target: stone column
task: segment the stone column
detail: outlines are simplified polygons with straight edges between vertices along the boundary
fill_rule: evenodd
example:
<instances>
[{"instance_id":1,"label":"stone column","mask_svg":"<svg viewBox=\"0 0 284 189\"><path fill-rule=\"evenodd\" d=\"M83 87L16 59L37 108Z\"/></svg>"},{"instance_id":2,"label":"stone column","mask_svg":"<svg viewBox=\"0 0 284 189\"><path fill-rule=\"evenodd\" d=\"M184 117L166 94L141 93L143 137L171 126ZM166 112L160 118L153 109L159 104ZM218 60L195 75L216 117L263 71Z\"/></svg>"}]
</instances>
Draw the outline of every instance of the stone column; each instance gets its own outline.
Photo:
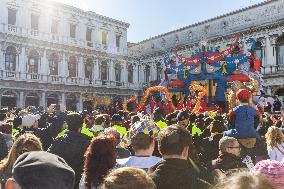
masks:
<instances>
[{"instance_id":1,"label":"stone column","mask_svg":"<svg viewBox=\"0 0 284 189\"><path fill-rule=\"evenodd\" d=\"M22 109L26 108L24 107L25 105L24 92L22 91L20 91L19 102L18 103L18 107L22 108Z\"/></svg>"},{"instance_id":2,"label":"stone column","mask_svg":"<svg viewBox=\"0 0 284 189\"><path fill-rule=\"evenodd\" d=\"M85 71L84 68L84 62L83 57L79 57L78 70L78 77L80 78L84 78L85 73L83 72Z\"/></svg>"},{"instance_id":3,"label":"stone column","mask_svg":"<svg viewBox=\"0 0 284 189\"><path fill-rule=\"evenodd\" d=\"M42 91L41 96L40 102L40 106L44 107L45 109L46 107L46 92L44 91Z\"/></svg>"},{"instance_id":4,"label":"stone column","mask_svg":"<svg viewBox=\"0 0 284 189\"><path fill-rule=\"evenodd\" d=\"M275 37L271 37L267 36L266 39L266 46L265 44L266 50L266 64L267 66L271 66L276 65L276 53L275 42L276 38Z\"/></svg>"},{"instance_id":5,"label":"stone column","mask_svg":"<svg viewBox=\"0 0 284 189\"><path fill-rule=\"evenodd\" d=\"M110 60L108 64L109 64L108 75L108 80L111 81L115 81L115 75L114 64L115 64L113 60Z\"/></svg>"},{"instance_id":6,"label":"stone column","mask_svg":"<svg viewBox=\"0 0 284 189\"><path fill-rule=\"evenodd\" d=\"M80 94L77 105L77 111L82 111L83 109L83 102L82 95L80 92Z\"/></svg>"},{"instance_id":7,"label":"stone column","mask_svg":"<svg viewBox=\"0 0 284 189\"><path fill-rule=\"evenodd\" d=\"M41 69L40 74L43 75L44 81L47 76L48 74L49 76L49 68L46 54L46 50L44 50L44 52L41 64Z\"/></svg>"},{"instance_id":8,"label":"stone column","mask_svg":"<svg viewBox=\"0 0 284 189\"><path fill-rule=\"evenodd\" d=\"M123 62L121 65L121 69L122 67L121 72L121 82L129 83L128 82L128 71L127 67L126 62Z\"/></svg>"},{"instance_id":9,"label":"stone column","mask_svg":"<svg viewBox=\"0 0 284 189\"><path fill-rule=\"evenodd\" d=\"M157 80L157 68L155 60L151 65L150 70L150 81L154 81Z\"/></svg>"},{"instance_id":10,"label":"stone column","mask_svg":"<svg viewBox=\"0 0 284 189\"><path fill-rule=\"evenodd\" d=\"M63 104L66 108L66 94L63 92L61 95L61 104Z\"/></svg>"},{"instance_id":11,"label":"stone column","mask_svg":"<svg viewBox=\"0 0 284 189\"><path fill-rule=\"evenodd\" d=\"M5 63L4 56L5 58L4 53L0 48L0 69L3 70L5 69Z\"/></svg>"},{"instance_id":12,"label":"stone column","mask_svg":"<svg viewBox=\"0 0 284 189\"><path fill-rule=\"evenodd\" d=\"M96 80L100 80L100 76L99 63L99 59L97 58L95 58L93 62L93 80L95 81Z\"/></svg>"},{"instance_id":13,"label":"stone column","mask_svg":"<svg viewBox=\"0 0 284 189\"><path fill-rule=\"evenodd\" d=\"M133 82L136 86L137 85L139 81L138 74L138 66L137 65L133 65Z\"/></svg>"},{"instance_id":14,"label":"stone column","mask_svg":"<svg viewBox=\"0 0 284 189\"><path fill-rule=\"evenodd\" d=\"M145 81L145 75L146 71L145 73L146 66L145 65L141 65L141 69L140 71L139 69L140 73L139 83L144 83Z\"/></svg>"},{"instance_id":15,"label":"stone column","mask_svg":"<svg viewBox=\"0 0 284 189\"><path fill-rule=\"evenodd\" d=\"M21 54L19 56L19 61L17 65L19 65L18 70L16 67L16 71L19 71L20 73L20 78L23 79L25 78L26 68L27 57L26 56L26 48L23 46L21 50Z\"/></svg>"}]
</instances>

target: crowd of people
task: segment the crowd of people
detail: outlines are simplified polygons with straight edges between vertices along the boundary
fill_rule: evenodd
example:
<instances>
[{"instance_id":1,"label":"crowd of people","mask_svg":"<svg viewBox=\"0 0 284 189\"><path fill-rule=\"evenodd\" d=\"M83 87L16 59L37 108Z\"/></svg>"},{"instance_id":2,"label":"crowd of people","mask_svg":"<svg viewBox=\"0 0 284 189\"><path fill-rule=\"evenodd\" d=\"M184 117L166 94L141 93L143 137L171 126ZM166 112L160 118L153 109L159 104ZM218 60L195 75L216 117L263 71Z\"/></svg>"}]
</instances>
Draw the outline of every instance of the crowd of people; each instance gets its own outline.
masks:
<instances>
[{"instance_id":1,"label":"crowd of people","mask_svg":"<svg viewBox=\"0 0 284 189\"><path fill-rule=\"evenodd\" d=\"M237 92L237 106L229 112L213 111L200 113L187 110L177 110L166 114L161 108L156 108L151 115L141 112L120 110L111 114L105 114L98 111L68 112L63 105L50 105L46 111L42 109L33 110L29 109L0 109L0 168L1 188L14 189L130 189L134 188L153 189L273 189L284 189L284 109L282 105L274 111L273 107L264 109L250 103L251 94L248 90L242 89Z\"/></svg>"}]
</instances>

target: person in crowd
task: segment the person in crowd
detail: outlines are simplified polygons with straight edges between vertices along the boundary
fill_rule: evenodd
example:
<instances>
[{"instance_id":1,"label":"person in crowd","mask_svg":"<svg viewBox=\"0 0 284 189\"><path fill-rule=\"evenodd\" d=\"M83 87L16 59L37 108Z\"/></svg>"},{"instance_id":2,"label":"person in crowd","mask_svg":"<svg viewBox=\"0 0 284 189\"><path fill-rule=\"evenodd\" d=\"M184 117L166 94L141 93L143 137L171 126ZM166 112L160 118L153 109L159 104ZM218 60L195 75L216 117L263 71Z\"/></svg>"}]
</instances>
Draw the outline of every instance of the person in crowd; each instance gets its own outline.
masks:
<instances>
[{"instance_id":1,"label":"person in crowd","mask_svg":"<svg viewBox=\"0 0 284 189\"><path fill-rule=\"evenodd\" d=\"M221 138L219 142L219 148L220 150L218 158L212 161L212 169L217 169L225 173L231 170L232 169L247 168L246 164L243 163L241 158L240 157L240 146L237 139L236 139L232 137L226 137L228 136Z\"/></svg>"},{"instance_id":2,"label":"person in crowd","mask_svg":"<svg viewBox=\"0 0 284 189\"><path fill-rule=\"evenodd\" d=\"M0 135L0 160L4 159L7 155L8 153L8 149L6 141L4 136L1 132Z\"/></svg>"},{"instance_id":3,"label":"person in crowd","mask_svg":"<svg viewBox=\"0 0 284 189\"><path fill-rule=\"evenodd\" d=\"M7 180L5 188L8 189L72 189L74 185L74 172L70 166L61 158L57 156L47 152L41 151L33 152L29 152L25 153L18 157L13 167L13 173L12 177Z\"/></svg>"},{"instance_id":4,"label":"person in crowd","mask_svg":"<svg viewBox=\"0 0 284 189\"><path fill-rule=\"evenodd\" d=\"M164 119L164 113L162 109L160 108L156 108L154 111L153 115L155 116L153 117L154 121L159 128L162 129L166 127L167 125Z\"/></svg>"},{"instance_id":5,"label":"person in crowd","mask_svg":"<svg viewBox=\"0 0 284 189\"><path fill-rule=\"evenodd\" d=\"M80 181L81 175L83 168L83 157L86 150L90 143L90 138L86 135L80 133L81 127L82 129L83 119L80 114L76 113L69 113L66 118L66 120L68 127L68 131L62 136L56 139L51 145L48 150L49 152L57 155L63 158L72 168L75 172L75 187L73 188L77 189Z\"/></svg>"},{"instance_id":6,"label":"person in crowd","mask_svg":"<svg viewBox=\"0 0 284 189\"><path fill-rule=\"evenodd\" d=\"M16 140L13 144L11 148L7 157L0 162L0 175L2 188L4 189L4 187L3 187L7 179L12 176L12 168L17 158L22 154L26 152L33 151L41 151L42 149L42 145L40 140L35 135L31 134L24 134L19 137Z\"/></svg>"},{"instance_id":7,"label":"person in crowd","mask_svg":"<svg viewBox=\"0 0 284 189\"><path fill-rule=\"evenodd\" d=\"M267 147L268 154L270 159L273 160L281 161L284 157L284 135L280 129L278 127L272 126L273 127L269 127L267 132L265 135Z\"/></svg>"},{"instance_id":8,"label":"person in crowd","mask_svg":"<svg viewBox=\"0 0 284 189\"><path fill-rule=\"evenodd\" d=\"M6 142L8 150L10 149L13 143L12 131L13 125L14 124L8 123L4 123L0 126L1 130L1 133L3 136Z\"/></svg>"},{"instance_id":9,"label":"person in crowd","mask_svg":"<svg viewBox=\"0 0 284 189\"><path fill-rule=\"evenodd\" d=\"M123 122L122 118L119 114L115 114L112 116L111 123L111 127L115 129L123 136L125 136L127 131L125 127L123 126Z\"/></svg>"},{"instance_id":10,"label":"person in crowd","mask_svg":"<svg viewBox=\"0 0 284 189\"><path fill-rule=\"evenodd\" d=\"M259 136L256 130L256 129L258 125L259 116L259 112L253 107L249 105L249 100L251 97L251 93L249 90L245 89L239 89L237 93L236 92L237 101L239 105L232 110L228 115L229 119L232 129L225 131L224 135L227 136L238 138L256 138Z\"/></svg>"},{"instance_id":11,"label":"person in crowd","mask_svg":"<svg viewBox=\"0 0 284 189\"><path fill-rule=\"evenodd\" d=\"M136 168L128 167L123 167L125 168L120 168L112 170L105 178L103 184L103 188L106 189L130 189L134 188L149 189L156 189L156 187L152 179L148 176L146 172L140 169Z\"/></svg>"},{"instance_id":12,"label":"person in crowd","mask_svg":"<svg viewBox=\"0 0 284 189\"><path fill-rule=\"evenodd\" d=\"M276 189L269 180L268 180L264 177L258 174L252 172L246 171L239 171L241 172L236 172L233 174L222 179L220 179L218 183L211 188L212 189Z\"/></svg>"},{"instance_id":13,"label":"person in crowd","mask_svg":"<svg viewBox=\"0 0 284 189\"><path fill-rule=\"evenodd\" d=\"M284 164L278 161L274 160L269 160L263 160L257 163L253 169L253 173L254 172L263 176L270 180L271 184L277 189L283 189L284 185Z\"/></svg>"},{"instance_id":14,"label":"person in crowd","mask_svg":"<svg viewBox=\"0 0 284 189\"><path fill-rule=\"evenodd\" d=\"M92 126L91 130L94 134L94 136L97 136L104 131L104 124L105 120L103 115L97 115L94 121L94 125Z\"/></svg>"},{"instance_id":15,"label":"person in crowd","mask_svg":"<svg viewBox=\"0 0 284 189\"><path fill-rule=\"evenodd\" d=\"M223 134L226 129L222 122L218 121L219 120L214 120L209 127L210 129L210 137L207 137L203 139L200 145L201 147L201 160L205 165L209 166L211 165L211 161L217 158L219 154L219 142L220 140L223 136Z\"/></svg>"},{"instance_id":16,"label":"person in crowd","mask_svg":"<svg viewBox=\"0 0 284 189\"><path fill-rule=\"evenodd\" d=\"M116 158L119 159L123 158L127 158L131 156L131 154L129 150L122 147L121 148L120 141L121 143L121 138L120 133L118 133L116 129L109 127L104 130L104 135L110 135L114 136L116 140L115 141L116 145L115 143L116 149L115 147L117 156Z\"/></svg>"},{"instance_id":17,"label":"person in crowd","mask_svg":"<svg viewBox=\"0 0 284 189\"><path fill-rule=\"evenodd\" d=\"M172 125L177 124L177 115L179 112L180 111L175 111L171 113L166 115L166 124L168 125Z\"/></svg>"},{"instance_id":18,"label":"person in crowd","mask_svg":"<svg viewBox=\"0 0 284 189\"><path fill-rule=\"evenodd\" d=\"M87 149L84 156L84 169L80 183L79 188L80 189L100 189L103 182L103 179L106 175L110 169L114 168L114 167L116 163L115 138L111 135L104 135L102 134L94 139Z\"/></svg>"},{"instance_id":19,"label":"person in crowd","mask_svg":"<svg viewBox=\"0 0 284 189\"><path fill-rule=\"evenodd\" d=\"M157 164L161 159L161 158L154 156L152 156L154 149L154 141L153 137L141 132L139 132L131 137L131 144L132 148L134 151L135 155L128 158L121 159L117 159L117 163L121 166L126 167L134 167L144 169L146 172L151 167Z\"/></svg>"},{"instance_id":20,"label":"person in crowd","mask_svg":"<svg viewBox=\"0 0 284 189\"><path fill-rule=\"evenodd\" d=\"M209 188L209 184L199 178L197 173L195 171L191 166L187 160L188 159L189 147L192 143L190 134L185 128L172 126L169 126L159 132L158 137L158 147L161 154L164 160L161 161L156 165L152 168L152 172L150 175L157 187L157 189L167 189L178 188L180 189L187 188L185 189L196 188L202 189L203 188Z\"/></svg>"},{"instance_id":21,"label":"person in crowd","mask_svg":"<svg viewBox=\"0 0 284 189\"><path fill-rule=\"evenodd\" d=\"M65 106L61 105L60 104L60 108L56 109L54 104L53 104L49 106L48 111L49 114L55 114L55 116L53 117L49 117L47 113L41 116L37 115L29 114L22 117L22 125L23 129L20 133L19 135L26 133L32 133L37 136L41 140L43 147L44 151L45 149L46 151L51 144L53 140L59 133L62 130L65 117L65 113L64 113L66 109ZM51 125L47 127L43 128L39 128L38 122L41 122L40 119L50 119L51 121Z\"/></svg>"},{"instance_id":22,"label":"person in crowd","mask_svg":"<svg viewBox=\"0 0 284 189\"><path fill-rule=\"evenodd\" d=\"M183 111L180 111L177 115L177 119L178 123L177 123L179 127L187 128L189 125L189 114L187 110ZM191 133L191 129L189 128L188 129Z\"/></svg>"}]
</instances>

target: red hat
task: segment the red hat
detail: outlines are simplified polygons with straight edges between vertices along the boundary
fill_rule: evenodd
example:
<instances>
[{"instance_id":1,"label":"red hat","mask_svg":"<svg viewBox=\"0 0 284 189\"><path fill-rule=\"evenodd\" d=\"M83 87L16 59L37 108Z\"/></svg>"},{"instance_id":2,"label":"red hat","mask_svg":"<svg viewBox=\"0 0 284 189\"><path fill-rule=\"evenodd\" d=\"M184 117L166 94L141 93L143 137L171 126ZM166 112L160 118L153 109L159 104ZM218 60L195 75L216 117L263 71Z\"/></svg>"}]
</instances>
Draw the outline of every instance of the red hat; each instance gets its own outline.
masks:
<instances>
[{"instance_id":1,"label":"red hat","mask_svg":"<svg viewBox=\"0 0 284 189\"><path fill-rule=\"evenodd\" d=\"M249 90L245 89L239 89L236 94L237 99L241 100L244 99L249 99L251 96L251 92Z\"/></svg>"}]
</instances>

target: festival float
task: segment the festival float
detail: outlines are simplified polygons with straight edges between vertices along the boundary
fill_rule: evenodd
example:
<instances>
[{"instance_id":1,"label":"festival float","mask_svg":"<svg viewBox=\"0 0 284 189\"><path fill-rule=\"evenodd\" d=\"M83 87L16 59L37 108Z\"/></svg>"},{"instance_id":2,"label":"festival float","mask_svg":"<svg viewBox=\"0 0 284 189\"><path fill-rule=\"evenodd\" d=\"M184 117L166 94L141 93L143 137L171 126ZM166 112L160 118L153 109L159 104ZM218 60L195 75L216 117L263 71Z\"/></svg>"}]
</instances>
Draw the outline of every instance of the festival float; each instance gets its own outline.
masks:
<instances>
[{"instance_id":1,"label":"festival float","mask_svg":"<svg viewBox=\"0 0 284 189\"><path fill-rule=\"evenodd\" d=\"M226 49L219 52L209 48L196 50L191 57L187 57L178 52L178 47L173 49L165 54L163 61L164 67L164 77L160 82L159 86L153 86L144 91L144 95L138 107L138 111L143 111L148 106L152 110L154 100L150 93L154 91L159 91L162 97L162 100L171 102L173 97L179 102L175 104L174 109L188 109L194 112L201 112L222 109L230 109L234 107L235 99L234 95L236 90L243 88L250 89L254 94L258 93L262 89L263 81L260 72L260 62L257 58L253 56L256 43L255 39L249 38L246 42L247 49L242 50L239 46L240 39L238 35L232 44ZM132 98L127 102L132 102L137 99ZM173 103L168 103L167 106L173 106Z\"/></svg>"}]
</instances>

